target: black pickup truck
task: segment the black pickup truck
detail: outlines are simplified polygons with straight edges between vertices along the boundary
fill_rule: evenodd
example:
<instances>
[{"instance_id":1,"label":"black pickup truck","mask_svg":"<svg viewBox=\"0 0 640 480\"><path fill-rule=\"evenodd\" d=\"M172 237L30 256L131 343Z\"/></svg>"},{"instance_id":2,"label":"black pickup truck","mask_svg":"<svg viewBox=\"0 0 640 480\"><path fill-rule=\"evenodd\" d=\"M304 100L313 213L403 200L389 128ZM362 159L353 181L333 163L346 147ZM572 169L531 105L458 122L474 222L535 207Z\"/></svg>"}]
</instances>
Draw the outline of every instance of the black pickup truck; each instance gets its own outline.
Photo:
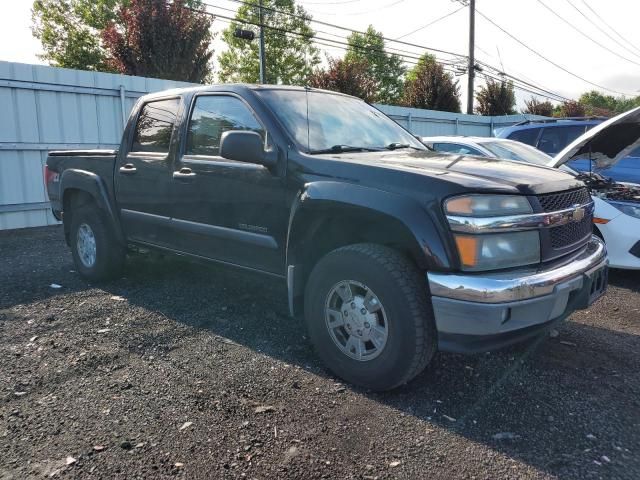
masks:
<instances>
[{"instance_id":1,"label":"black pickup truck","mask_svg":"<svg viewBox=\"0 0 640 480\"><path fill-rule=\"evenodd\" d=\"M221 85L167 91L141 97L131 115L118 151L56 151L49 154L45 175L54 215L61 220L78 271L92 282L119 275L129 248L154 249L251 270L287 284L291 316L304 317L310 338L322 360L340 377L370 389L383 390L405 384L425 368L437 350L472 353L497 348L544 333L550 326L597 299L607 288L607 262L604 244L592 234L593 202L581 181L554 169L482 158L433 153L389 117L355 97L313 89L277 86Z\"/></svg>"}]
</instances>

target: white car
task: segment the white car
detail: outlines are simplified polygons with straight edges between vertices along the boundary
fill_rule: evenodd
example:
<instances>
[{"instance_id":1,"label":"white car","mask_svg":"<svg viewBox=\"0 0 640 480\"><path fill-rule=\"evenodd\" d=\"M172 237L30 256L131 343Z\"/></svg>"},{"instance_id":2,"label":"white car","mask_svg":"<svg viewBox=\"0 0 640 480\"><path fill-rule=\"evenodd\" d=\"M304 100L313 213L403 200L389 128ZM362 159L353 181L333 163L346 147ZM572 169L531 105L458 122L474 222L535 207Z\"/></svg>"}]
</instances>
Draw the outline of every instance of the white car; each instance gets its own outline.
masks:
<instances>
[{"instance_id":1,"label":"white car","mask_svg":"<svg viewBox=\"0 0 640 480\"><path fill-rule=\"evenodd\" d=\"M475 155L525 162L564 169L580 178L590 189L595 206L594 219L594 232L605 240L611 268L640 269L640 185L619 183L594 173L580 173L564 165L569 161L591 155L591 159L596 165L603 167L614 163L625 156L640 144L640 107L604 122L578 138L553 158L531 146L515 141L490 137L467 137L457 136L421 137L422 143L435 150L454 154Z\"/></svg>"}]
</instances>

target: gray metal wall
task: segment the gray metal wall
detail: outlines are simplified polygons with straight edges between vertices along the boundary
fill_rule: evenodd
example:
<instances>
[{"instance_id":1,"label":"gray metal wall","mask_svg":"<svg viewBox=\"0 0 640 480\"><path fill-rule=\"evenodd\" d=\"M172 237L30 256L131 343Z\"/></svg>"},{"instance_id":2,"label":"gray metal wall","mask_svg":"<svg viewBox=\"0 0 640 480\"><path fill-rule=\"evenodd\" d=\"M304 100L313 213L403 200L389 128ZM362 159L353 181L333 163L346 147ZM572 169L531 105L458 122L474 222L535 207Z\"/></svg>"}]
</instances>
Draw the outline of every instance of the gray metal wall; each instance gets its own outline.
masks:
<instances>
[{"instance_id":1,"label":"gray metal wall","mask_svg":"<svg viewBox=\"0 0 640 480\"><path fill-rule=\"evenodd\" d=\"M112 148L118 145L125 120L136 99L145 93L188 85L184 83L147 78L73 70L6 62L0 62L0 229L8 229L51 224L56 222L50 212L43 180L43 170L48 150L72 148Z\"/></svg>"},{"instance_id":2,"label":"gray metal wall","mask_svg":"<svg viewBox=\"0 0 640 480\"><path fill-rule=\"evenodd\" d=\"M138 77L73 70L0 61L0 230L52 224L56 222L50 212L43 180L43 170L48 149L111 148L118 145L128 115L136 99L145 93L189 85L185 83ZM414 133L421 135L466 135L491 136L493 129L521 121L524 116L488 117L379 105L381 109Z\"/></svg>"},{"instance_id":3,"label":"gray metal wall","mask_svg":"<svg viewBox=\"0 0 640 480\"><path fill-rule=\"evenodd\" d=\"M546 117L524 114L501 116L484 116L461 114L395 106L381 105L375 106L416 135L425 136L453 135L476 136L488 137L493 136L496 129L512 125L527 119L541 119Z\"/></svg>"}]
</instances>

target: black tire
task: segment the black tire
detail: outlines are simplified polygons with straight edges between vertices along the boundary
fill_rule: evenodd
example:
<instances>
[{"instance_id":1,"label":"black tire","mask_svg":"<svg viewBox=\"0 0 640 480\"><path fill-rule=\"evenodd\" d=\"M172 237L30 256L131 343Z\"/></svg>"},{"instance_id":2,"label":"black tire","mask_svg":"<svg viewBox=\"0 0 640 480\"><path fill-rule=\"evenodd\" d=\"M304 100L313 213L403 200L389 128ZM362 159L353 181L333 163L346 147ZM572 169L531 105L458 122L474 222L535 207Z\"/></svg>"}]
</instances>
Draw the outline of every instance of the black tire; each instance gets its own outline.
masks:
<instances>
[{"instance_id":1,"label":"black tire","mask_svg":"<svg viewBox=\"0 0 640 480\"><path fill-rule=\"evenodd\" d=\"M117 239L109 223L100 209L93 204L84 204L71 212L70 244L73 258L77 271L85 278L92 281L102 281L111 279L121 275L127 250ZM78 243L78 232L82 225L88 225L95 239L95 262L91 265L87 265L81 260Z\"/></svg>"},{"instance_id":2,"label":"black tire","mask_svg":"<svg viewBox=\"0 0 640 480\"><path fill-rule=\"evenodd\" d=\"M437 350L437 333L425 277L409 259L391 248L374 244L354 244L334 250L321 259L313 269L305 290L305 318L310 338L322 360L336 375L353 384L377 391L389 390L409 382L425 368ZM325 307L333 287L345 280L352 280L364 284L376 295L383 306L388 325L388 331L386 343L377 357L362 361L351 358L338 347L325 320Z\"/></svg>"}]
</instances>

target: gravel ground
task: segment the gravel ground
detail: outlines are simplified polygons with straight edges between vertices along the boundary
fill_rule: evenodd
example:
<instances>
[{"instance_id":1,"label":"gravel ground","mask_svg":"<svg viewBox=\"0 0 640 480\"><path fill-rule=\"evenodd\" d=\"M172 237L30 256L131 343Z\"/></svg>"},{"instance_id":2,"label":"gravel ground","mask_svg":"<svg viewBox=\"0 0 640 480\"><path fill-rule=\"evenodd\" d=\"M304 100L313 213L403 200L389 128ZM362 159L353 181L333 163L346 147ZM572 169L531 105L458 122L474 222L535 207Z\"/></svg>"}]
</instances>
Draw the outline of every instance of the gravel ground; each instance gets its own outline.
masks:
<instances>
[{"instance_id":1,"label":"gravel ground","mask_svg":"<svg viewBox=\"0 0 640 480\"><path fill-rule=\"evenodd\" d=\"M556 336L496 353L473 356L439 354L425 372L409 385L389 393L375 394L341 384L323 368L307 342L303 326L287 316L285 287L253 275L191 264L175 259L132 258L124 278L105 285L90 285L73 272L73 265L59 226L0 233L0 479L56 477L79 478L372 478L519 478L640 479L640 273L612 272L609 294L590 309L573 315Z\"/></svg>"}]
</instances>

